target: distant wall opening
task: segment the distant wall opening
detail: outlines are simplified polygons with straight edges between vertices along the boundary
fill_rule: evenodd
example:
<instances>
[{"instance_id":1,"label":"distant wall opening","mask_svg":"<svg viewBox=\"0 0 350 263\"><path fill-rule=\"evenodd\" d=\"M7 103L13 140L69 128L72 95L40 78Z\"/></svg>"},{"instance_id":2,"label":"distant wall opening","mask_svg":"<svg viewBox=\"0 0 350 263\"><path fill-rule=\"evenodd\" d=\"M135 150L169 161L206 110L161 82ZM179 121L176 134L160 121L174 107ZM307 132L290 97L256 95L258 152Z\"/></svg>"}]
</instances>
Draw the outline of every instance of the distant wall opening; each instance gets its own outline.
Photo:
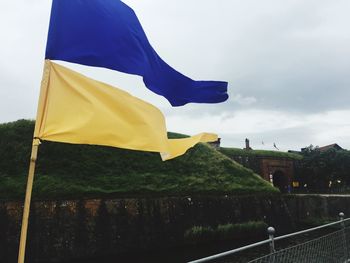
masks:
<instances>
[{"instance_id":1,"label":"distant wall opening","mask_svg":"<svg viewBox=\"0 0 350 263\"><path fill-rule=\"evenodd\" d=\"M276 170L273 174L273 185L278 188L279 188L281 192L286 193L284 192L288 192L288 179L286 175L280 170Z\"/></svg>"}]
</instances>

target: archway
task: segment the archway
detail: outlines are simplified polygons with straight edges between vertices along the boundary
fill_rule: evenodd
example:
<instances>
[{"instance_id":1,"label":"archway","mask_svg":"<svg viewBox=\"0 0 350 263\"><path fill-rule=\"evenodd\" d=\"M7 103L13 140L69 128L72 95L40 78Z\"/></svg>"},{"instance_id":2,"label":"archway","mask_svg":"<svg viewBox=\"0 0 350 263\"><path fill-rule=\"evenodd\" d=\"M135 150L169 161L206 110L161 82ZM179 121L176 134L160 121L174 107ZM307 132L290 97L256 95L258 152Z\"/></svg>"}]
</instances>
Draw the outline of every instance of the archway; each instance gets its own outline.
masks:
<instances>
[{"instance_id":1,"label":"archway","mask_svg":"<svg viewBox=\"0 0 350 263\"><path fill-rule=\"evenodd\" d=\"M281 192L285 192L284 193L288 191L288 179L286 175L280 170L276 170L273 174L273 185L278 188L279 188Z\"/></svg>"}]
</instances>

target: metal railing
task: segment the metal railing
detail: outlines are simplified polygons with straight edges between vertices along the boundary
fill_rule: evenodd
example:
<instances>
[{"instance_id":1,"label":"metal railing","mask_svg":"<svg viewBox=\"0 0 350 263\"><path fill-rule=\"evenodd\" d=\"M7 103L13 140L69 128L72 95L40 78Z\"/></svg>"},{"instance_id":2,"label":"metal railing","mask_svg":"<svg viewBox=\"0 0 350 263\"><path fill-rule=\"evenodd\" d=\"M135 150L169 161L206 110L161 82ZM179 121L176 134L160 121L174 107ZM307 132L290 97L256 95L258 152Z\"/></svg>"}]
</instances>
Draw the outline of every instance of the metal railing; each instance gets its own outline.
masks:
<instances>
[{"instance_id":1,"label":"metal railing","mask_svg":"<svg viewBox=\"0 0 350 263\"><path fill-rule=\"evenodd\" d=\"M346 222L350 221L350 218L344 219L344 213L339 213L340 220L335 222L312 228L277 237L274 238L275 230L272 226L267 229L269 239L245 246L214 255L200 259L188 262L189 263L213 262L215 260L260 246L265 245L269 245L270 252L266 255L247 262L252 263L314 263L333 263L341 263L350 262L349 258L350 246L350 227L345 226ZM331 227L338 225L341 227L320 237L292 246L276 251L275 246L275 242L287 239L287 238L294 237L315 231Z\"/></svg>"}]
</instances>

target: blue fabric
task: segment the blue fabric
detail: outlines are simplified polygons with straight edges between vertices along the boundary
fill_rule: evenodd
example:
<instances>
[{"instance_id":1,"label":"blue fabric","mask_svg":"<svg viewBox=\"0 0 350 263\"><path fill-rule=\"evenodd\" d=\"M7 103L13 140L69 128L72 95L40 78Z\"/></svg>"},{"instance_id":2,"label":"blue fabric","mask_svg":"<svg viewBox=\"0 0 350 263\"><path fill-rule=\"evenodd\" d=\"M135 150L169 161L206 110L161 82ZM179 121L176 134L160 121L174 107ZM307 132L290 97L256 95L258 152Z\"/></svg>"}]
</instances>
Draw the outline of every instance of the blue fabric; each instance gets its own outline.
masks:
<instances>
[{"instance_id":1,"label":"blue fabric","mask_svg":"<svg viewBox=\"0 0 350 263\"><path fill-rule=\"evenodd\" d=\"M92 66L107 68L123 72L142 76L145 84L152 91L163 96L174 106L180 106L190 102L203 103L216 103L224 101L228 98L227 91L227 82L217 81L195 81L178 72L162 60L151 46L134 11L120 0L53 0L46 52L46 59L60 60Z\"/></svg>"}]
</instances>

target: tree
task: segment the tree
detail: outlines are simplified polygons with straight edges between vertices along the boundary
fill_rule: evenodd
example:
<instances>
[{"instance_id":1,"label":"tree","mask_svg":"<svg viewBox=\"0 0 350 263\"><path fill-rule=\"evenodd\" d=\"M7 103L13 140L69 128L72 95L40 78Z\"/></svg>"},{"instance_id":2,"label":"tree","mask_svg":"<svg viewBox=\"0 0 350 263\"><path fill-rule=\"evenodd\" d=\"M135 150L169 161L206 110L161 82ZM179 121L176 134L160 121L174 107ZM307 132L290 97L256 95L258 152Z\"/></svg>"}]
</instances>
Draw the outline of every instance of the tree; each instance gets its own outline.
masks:
<instances>
[{"instance_id":1,"label":"tree","mask_svg":"<svg viewBox=\"0 0 350 263\"><path fill-rule=\"evenodd\" d=\"M303 157L297 170L297 178L302 185L307 185L308 190L332 190L346 187L350 187L350 151L330 149L328 151L322 152L316 147L311 145L303 149L302 153Z\"/></svg>"}]
</instances>

